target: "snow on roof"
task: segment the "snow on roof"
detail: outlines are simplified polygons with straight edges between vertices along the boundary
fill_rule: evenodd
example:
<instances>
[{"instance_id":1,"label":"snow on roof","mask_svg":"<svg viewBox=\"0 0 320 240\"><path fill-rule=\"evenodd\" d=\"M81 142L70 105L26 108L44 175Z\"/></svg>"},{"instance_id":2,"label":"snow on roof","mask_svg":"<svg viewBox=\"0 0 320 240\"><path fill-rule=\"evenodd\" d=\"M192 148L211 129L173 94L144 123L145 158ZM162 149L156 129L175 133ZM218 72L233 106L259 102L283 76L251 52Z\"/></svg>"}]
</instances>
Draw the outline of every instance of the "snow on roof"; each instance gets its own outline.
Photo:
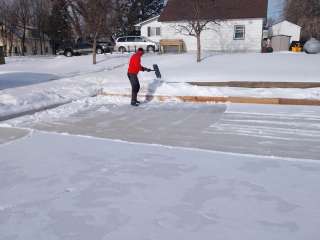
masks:
<instances>
[{"instance_id":1,"label":"snow on roof","mask_svg":"<svg viewBox=\"0 0 320 240\"><path fill-rule=\"evenodd\" d=\"M157 16L151 18L139 23L133 26L137 27L141 27L141 26L153 21L158 19L160 16L161 15L157 15Z\"/></svg>"},{"instance_id":2,"label":"snow on roof","mask_svg":"<svg viewBox=\"0 0 320 240\"><path fill-rule=\"evenodd\" d=\"M276 23L272 25L272 27L277 26L277 25L285 23L285 22L290 24L293 25L294 25L298 27L302 28L302 27L298 25L287 20L281 20L281 21Z\"/></svg>"}]
</instances>

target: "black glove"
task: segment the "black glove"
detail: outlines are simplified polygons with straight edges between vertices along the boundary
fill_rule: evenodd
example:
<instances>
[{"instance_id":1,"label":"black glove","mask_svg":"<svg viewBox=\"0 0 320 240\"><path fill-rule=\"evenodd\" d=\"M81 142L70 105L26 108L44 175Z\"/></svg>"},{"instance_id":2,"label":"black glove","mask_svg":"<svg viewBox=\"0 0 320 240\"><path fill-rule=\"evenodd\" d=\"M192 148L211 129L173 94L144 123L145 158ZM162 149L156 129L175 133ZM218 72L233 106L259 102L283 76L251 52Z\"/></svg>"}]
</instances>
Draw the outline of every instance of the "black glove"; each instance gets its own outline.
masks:
<instances>
[{"instance_id":1,"label":"black glove","mask_svg":"<svg viewBox=\"0 0 320 240\"><path fill-rule=\"evenodd\" d=\"M143 69L142 70L147 72L151 72L152 70L148 68L143 67Z\"/></svg>"}]
</instances>

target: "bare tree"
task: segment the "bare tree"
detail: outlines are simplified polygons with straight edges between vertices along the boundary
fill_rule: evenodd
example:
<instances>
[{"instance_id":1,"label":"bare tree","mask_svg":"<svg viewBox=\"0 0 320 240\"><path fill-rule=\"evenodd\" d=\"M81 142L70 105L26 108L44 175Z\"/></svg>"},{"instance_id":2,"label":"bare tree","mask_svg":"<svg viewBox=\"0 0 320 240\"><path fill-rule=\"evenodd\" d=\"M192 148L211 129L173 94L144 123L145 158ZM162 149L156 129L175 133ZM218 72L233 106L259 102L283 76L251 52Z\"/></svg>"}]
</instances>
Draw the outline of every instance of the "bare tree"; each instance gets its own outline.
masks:
<instances>
[{"instance_id":1,"label":"bare tree","mask_svg":"<svg viewBox=\"0 0 320 240\"><path fill-rule=\"evenodd\" d=\"M306 38L315 37L320 38L320 0L288 0L286 6L285 11L285 15L288 20L293 22L301 26L302 26L302 38Z\"/></svg>"},{"instance_id":2,"label":"bare tree","mask_svg":"<svg viewBox=\"0 0 320 240\"><path fill-rule=\"evenodd\" d=\"M4 0L0 1L0 39L4 45L4 51L6 55L7 53L11 56L12 55L13 43L13 36L14 32L17 28L17 21L14 6L12 2Z\"/></svg>"},{"instance_id":3,"label":"bare tree","mask_svg":"<svg viewBox=\"0 0 320 240\"><path fill-rule=\"evenodd\" d=\"M122 9L121 13L124 14L127 20L126 27L126 33L134 33L136 29L134 25L140 22L155 16L159 15L164 6L164 0L122 0L122 5L123 9Z\"/></svg>"},{"instance_id":4,"label":"bare tree","mask_svg":"<svg viewBox=\"0 0 320 240\"><path fill-rule=\"evenodd\" d=\"M42 56L44 53L44 49L45 31L46 27L48 24L51 6L49 1L47 0L33 0L31 5L32 7L31 12L32 10L32 22L33 27L36 27L37 34L39 38L40 46L40 52Z\"/></svg>"},{"instance_id":5,"label":"bare tree","mask_svg":"<svg viewBox=\"0 0 320 240\"><path fill-rule=\"evenodd\" d=\"M71 6L73 11L76 16L78 12L82 16L84 24L85 33L92 39L93 43L93 64L97 64L96 57L96 52L97 40L101 33L104 32L107 26L107 22L110 18L110 14L109 16L108 13L112 7L113 1L109 0L74 0Z\"/></svg>"},{"instance_id":6,"label":"bare tree","mask_svg":"<svg viewBox=\"0 0 320 240\"><path fill-rule=\"evenodd\" d=\"M182 34L192 36L196 38L197 40L197 62L201 62L201 36L202 32L208 29L209 24L218 24L218 18L214 16L210 17L211 18L206 19L203 14L208 9L213 9L215 2L215 0L205 0L207 1L199 0L187 0L189 1L185 4L190 4L191 16L190 20L188 20L186 24L182 23L183 24L178 24L175 26L177 31L178 32Z\"/></svg>"},{"instance_id":7,"label":"bare tree","mask_svg":"<svg viewBox=\"0 0 320 240\"><path fill-rule=\"evenodd\" d=\"M53 52L56 53L57 48L63 44L64 42L68 41L70 42L73 38L73 32L70 15L69 12L68 4L66 0L53 0L51 5L50 14L48 18L48 22L46 26L46 33L49 37L51 41Z\"/></svg>"},{"instance_id":8,"label":"bare tree","mask_svg":"<svg viewBox=\"0 0 320 240\"><path fill-rule=\"evenodd\" d=\"M22 29L21 46L22 50L22 54L24 57L26 49L25 45L27 29L29 22L30 24L31 12L31 0L15 0L14 4L16 11L15 11L17 22L18 20L18 27Z\"/></svg>"},{"instance_id":9,"label":"bare tree","mask_svg":"<svg viewBox=\"0 0 320 240\"><path fill-rule=\"evenodd\" d=\"M77 37L82 39L84 37L83 28L83 17L81 16L82 14L80 11L79 4L82 5L84 4L84 1L72 0L66 0L66 4L68 9L68 16L74 31L75 35L77 35Z\"/></svg>"}]
</instances>

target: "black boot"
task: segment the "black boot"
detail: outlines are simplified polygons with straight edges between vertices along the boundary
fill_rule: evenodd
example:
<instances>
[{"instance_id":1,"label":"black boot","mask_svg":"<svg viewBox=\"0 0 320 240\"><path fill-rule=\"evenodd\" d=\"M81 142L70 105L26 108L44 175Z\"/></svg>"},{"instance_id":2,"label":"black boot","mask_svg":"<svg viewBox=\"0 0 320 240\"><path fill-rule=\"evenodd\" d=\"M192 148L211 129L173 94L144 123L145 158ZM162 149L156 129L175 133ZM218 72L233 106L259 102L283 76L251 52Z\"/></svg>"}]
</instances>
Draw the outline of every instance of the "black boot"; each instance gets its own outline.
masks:
<instances>
[{"instance_id":1,"label":"black boot","mask_svg":"<svg viewBox=\"0 0 320 240\"><path fill-rule=\"evenodd\" d=\"M136 107L140 105L140 102L138 101L134 102L131 102L131 105Z\"/></svg>"}]
</instances>

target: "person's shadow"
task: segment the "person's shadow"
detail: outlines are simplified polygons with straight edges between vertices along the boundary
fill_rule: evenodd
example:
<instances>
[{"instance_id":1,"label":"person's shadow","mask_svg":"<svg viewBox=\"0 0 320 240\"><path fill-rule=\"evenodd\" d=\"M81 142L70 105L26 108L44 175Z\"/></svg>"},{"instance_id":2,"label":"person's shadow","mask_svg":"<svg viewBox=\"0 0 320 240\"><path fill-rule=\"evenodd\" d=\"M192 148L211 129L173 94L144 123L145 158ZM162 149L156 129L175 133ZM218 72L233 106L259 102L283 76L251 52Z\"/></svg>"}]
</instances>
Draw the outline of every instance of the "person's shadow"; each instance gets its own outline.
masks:
<instances>
[{"instance_id":1,"label":"person's shadow","mask_svg":"<svg viewBox=\"0 0 320 240\"><path fill-rule=\"evenodd\" d=\"M148 102L152 101L154 98L154 94L159 87L161 87L162 84L163 86L164 81L163 81L159 79L154 79L153 81L148 84L147 92L145 101Z\"/></svg>"}]
</instances>

